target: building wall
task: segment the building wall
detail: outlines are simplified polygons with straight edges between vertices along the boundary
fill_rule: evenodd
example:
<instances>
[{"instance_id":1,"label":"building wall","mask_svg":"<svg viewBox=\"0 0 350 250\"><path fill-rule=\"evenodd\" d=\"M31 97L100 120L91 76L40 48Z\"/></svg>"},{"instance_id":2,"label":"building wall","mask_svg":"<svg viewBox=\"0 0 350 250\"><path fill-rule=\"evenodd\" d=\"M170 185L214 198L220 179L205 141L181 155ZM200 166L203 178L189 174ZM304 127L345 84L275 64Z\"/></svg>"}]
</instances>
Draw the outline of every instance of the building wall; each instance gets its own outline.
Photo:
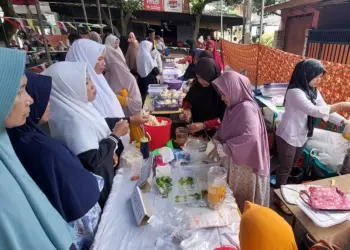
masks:
<instances>
[{"instance_id":1,"label":"building wall","mask_svg":"<svg viewBox=\"0 0 350 250\"><path fill-rule=\"evenodd\" d=\"M183 42L190 38L192 38L192 32L193 30L191 26L177 26L177 41L181 41Z\"/></svg>"},{"instance_id":2,"label":"building wall","mask_svg":"<svg viewBox=\"0 0 350 250\"><path fill-rule=\"evenodd\" d=\"M286 9L282 10L281 16L281 20L280 29L275 37L279 40L275 42L275 46L284 50L285 51L300 55L303 55L305 42L305 34L306 30L311 29L317 28L319 19L319 11L314 8L310 7L301 7L300 8Z\"/></svg>"},{"instance_id":3,"label":"building wall","mask_svg":"<svg viewBox=\"0 0 350 250\"><path fill-rule=\"evenodd\" d=\"M344 4L330 5L324 6L324 7L320 9L320 15L318 24L318 28L321 29L349 29L350 27L350 3L346 3Z\"/></svg>"},{"instance_id":4,"label":"building wall","mask_svg":"<svg viewBox=\"0 0 350 250\"><path fill-rule=\"evenodd\" d=\"M319 13L320 12L315 9L310 7L305 7L304 9L302 6L300 10L296 9L288 9L282 10L281 17L281 23L280 30L285 30L287 19L289 17L293 17L300 16L313 13L312 29L313 27L314 29L318 27Z\"/></svg>"}]
</instances>

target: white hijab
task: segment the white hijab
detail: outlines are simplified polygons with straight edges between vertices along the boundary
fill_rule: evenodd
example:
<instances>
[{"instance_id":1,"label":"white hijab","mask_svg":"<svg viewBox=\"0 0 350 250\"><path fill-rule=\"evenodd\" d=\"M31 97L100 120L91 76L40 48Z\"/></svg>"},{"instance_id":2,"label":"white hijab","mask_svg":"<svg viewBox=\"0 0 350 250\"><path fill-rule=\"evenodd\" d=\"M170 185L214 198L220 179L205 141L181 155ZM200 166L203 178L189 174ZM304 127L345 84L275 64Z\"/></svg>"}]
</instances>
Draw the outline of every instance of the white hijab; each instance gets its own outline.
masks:
<instances>
[{"instance_id":1,"label":"white hijab","mask_svg":"<svg viewBox=\"0 0 350 250\"><path fill-rule=\"evenodd\" d=\"M117 38L117 37L113 35L109 35L109 37L108 35L105 41L105 45L112 47L114 50L115 48L115 41L118 40L119 42L119 38ZM117 52L121 57L124 62L126 62L125 57L119 45L118 48L116 50Z\"/></svg>"},{"instance_id":2,"label":"white hijab","mask_svg":"<svg viewBox=\"0 0 350 250\"><path fill-rule=\"evenodd\" d=\"M125 116L121 106L115 95L109 86L103 74L97 75L94 69L95 65L98 60L98 58L105 49L105 46L97 43L88 39L80 39L73 43L66 56L66 61L88 63L88 71L92 80L96 87L97 93L96 100L92 102L94 106L100 113L104 117L123 117Z\"/></svg>"},{"instance_id":3,"label":"white hijab","mask_svg":"<svg viewBox=\"0 0 350 250\"><path fill-rule=\"evenodd\" d=\"M204 43L204 39L203 36L200 36L198 39L198 40L200 43Z\"/></svg>"},{"instance_id":4,"label":"white hijab","mask_svg":"<svg viewBox=\"0 0 350 250\"><path fill-rule=\"evenodd\" d=\"M99 112L104 118L118 118L125 117L124 112L116 96L103 75L104 74L97 75L94 69L96 63L101 53L105 51L105 46L97 43L88 39L80 39L73 43L66 56L66 61L87 63L87 69L89 73L93 83L94 83L97 91L96 99L92 103L93 105ZM130 136L128 134L120 138L123 142L124 147L127 147L130 141Z\"/></svg>"},{"instance_id":5,"label":"white hijab","mask_svg":"<svg viewBox=\"0 0 350 250\"><path fill-rule=\"evenodd\" d=\"M65 142L70 149L77 155L88 150L99 148L99 142L110 135L111 131L108 126L105 120L95 108L88 101L86 85L86 81L87 63L60 62L51 66L41 74L47 75L52 77L52 89L50 99L50 105L51 113L49 121L51 136L54 138Z\"/></svg>"},{"instance_id":6,"label":"white hijab","mask_svg":"<svg viewBox=\"0 0 350 250\"><path fill-rule=\"evenodd\" d=\"M151 55L151 52L153 45L151 42L144 40L146 41L142 41L139 46L137 58L137 70L140 76L143 78L147 77L156 65Z\"/></svg>"}]
</instances>

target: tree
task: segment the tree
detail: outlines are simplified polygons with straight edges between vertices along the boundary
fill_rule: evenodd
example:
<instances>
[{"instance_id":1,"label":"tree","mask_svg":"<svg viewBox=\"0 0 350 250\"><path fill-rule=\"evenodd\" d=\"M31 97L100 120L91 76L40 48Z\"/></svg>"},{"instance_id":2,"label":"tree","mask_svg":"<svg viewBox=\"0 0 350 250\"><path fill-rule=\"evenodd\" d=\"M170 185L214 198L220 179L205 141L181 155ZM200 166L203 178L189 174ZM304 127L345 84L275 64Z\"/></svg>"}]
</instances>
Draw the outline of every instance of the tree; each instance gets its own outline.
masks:
<instances>
[{"instance_id":1,"label":"tree","mask_svg":"<svg viewBox=\"0 0 350 250\"><path fill-rule=\"evenodd\" d=\"M192 6L191 10L193 15L195 16L195 27L193 35L193 40L196 41L198 36L200 25L201 15L202 17L204 9L207 5L213 3L215 6L213 10L210 14L216 15L220 15L221 9L220 11L221 6L219 1L215 0L192 0L191 2ZM233 7L239 4L243 4L243 0L223 0L224 6L223 13L228 15L233 13ZM260 13L261 9L261 0L252 0L253 7L253 11ZM275 0L264 0L265 2L265 6L273 4L277 1ZM281 0L284 1L286 0ZM269 14L264 14L267 15Z\"/></svg>"},{"instance_id":2,"label":"tree","mask_svg":"<svg viewBox=\"0 0 350 250\"><path fill-rule=\"evenodd\" d=\"M121 35L127 35L127 27L129 23L131 18L133 17L133 13L136 11L144 9L143 8L143 1L141 0L111 0L110 4L117 7L120 11L120 24L118 28L119 28Z\"/></svg>"},{"instance_id":3,"label":"tree","mask_svg":"<svg viewBox=\"0 0 350 250\"><path fill-rule=\"evenodd\" d=\"M11 0L0 0L0 6L3 12L5 17L17 17L12 3ZM16 32L17 28L7 22L5 22L3 23L7 39L11 39L11 38ZM5 39L4 39L2 40L7 40ZM2 31L1 33L3 33Z\"/></svg>"}]
</instances>

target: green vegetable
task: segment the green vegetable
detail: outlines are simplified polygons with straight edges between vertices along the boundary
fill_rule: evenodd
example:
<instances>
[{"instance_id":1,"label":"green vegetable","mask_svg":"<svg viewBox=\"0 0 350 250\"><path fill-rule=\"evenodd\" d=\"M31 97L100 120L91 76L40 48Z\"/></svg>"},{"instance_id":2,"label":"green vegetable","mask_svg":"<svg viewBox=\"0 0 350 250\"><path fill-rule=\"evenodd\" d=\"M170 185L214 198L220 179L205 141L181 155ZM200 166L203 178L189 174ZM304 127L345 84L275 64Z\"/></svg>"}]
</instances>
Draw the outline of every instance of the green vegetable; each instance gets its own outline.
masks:
<instances>
[{"instance_id":1,"label":"green vegetable","mask_svg":"<svg viewBox=\"0 0 350 250\"><path fill-rule=\"evenodd\" d=\"M175 203L179 203L180 201L180 196L176 196L174 197Z\"/></svg>"}]
</instances>

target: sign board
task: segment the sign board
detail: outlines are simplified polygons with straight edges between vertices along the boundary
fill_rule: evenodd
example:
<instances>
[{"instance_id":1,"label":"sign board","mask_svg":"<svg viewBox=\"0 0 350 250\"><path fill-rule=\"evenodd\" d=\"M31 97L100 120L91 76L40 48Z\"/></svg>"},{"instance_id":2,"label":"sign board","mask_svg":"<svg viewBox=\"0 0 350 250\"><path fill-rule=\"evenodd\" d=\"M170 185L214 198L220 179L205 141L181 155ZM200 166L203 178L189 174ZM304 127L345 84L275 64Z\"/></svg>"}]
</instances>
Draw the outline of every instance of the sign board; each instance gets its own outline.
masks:
<instances>
[{"instance_id":1,"label":"sign board","mask_svg":"<svg viewBox=\"0 0 350 250\"><path fill-rule=\"evenodd\" d=\"M183 9L183 0L164 0L164 11L169 12L175 12L182 13Z\"/></svg>"},{"instance_id":2,"label":"sign board","mask_svg":"<svg viewBox=\"0 0 350 250\"><path fill-rule=\"evenodd\" d=\"M163 0L144 0L144 10L149 11L162 11L164 10L163 5Z\"/></svg>"},{"instance_id":3,"label":"sign board","mask_svg":"<svg viewBox=\"0 0 350 250\"><path fill-rule=\"evenodd\" d=\"M153 168L153 164L154 164L152 155L146 159L143 159L142 164L140 175L140 177L136 185L136 186L140 187L143 191L147 192L151 190L151 184L152 176L151 176Z\"/></svg>"},{"instance_id":4,"label":"sign board","mask_svg":"<svg viewBox=\"0 0 350 250\"><path fill-rule=\"evenodd\" d=\"M138 186L136 186L131 196L131 202L135 218L138 226L142 226L145 225L150 217L150 212L146 202L140 189Z\"/></svg>"}]
</instances>

